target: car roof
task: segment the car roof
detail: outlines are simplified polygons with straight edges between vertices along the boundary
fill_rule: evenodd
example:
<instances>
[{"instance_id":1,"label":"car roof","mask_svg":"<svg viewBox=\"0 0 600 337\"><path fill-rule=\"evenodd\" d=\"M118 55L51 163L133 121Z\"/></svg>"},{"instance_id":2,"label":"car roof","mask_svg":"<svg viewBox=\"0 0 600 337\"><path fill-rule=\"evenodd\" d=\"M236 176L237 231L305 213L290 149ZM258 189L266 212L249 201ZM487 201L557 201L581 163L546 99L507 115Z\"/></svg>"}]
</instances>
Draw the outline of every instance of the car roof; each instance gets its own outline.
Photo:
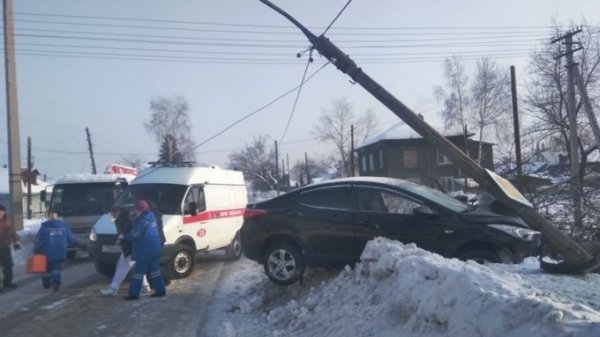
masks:
<instances>
[{"instance_id":1,"label":"car roof","mask_svg":"<svg viewBox=\"0 0 600 337\"><path fill-rule=\"evenodd\" d=\"M301 187L272 200L281 198L284 199L288 196L296 195L305 191L309 191L323 187L348 184L361 184L372 185L385 188L389 187L401 190L405 193L411 194L418 197L427 203L430 207L441 208L458 212L462 212L468 210L468 206L453 198L444 193L427 186L415 183L405 180L397 178L364 176L356 177L338 178L308 185Z\"/></svg>"}]
</instances>

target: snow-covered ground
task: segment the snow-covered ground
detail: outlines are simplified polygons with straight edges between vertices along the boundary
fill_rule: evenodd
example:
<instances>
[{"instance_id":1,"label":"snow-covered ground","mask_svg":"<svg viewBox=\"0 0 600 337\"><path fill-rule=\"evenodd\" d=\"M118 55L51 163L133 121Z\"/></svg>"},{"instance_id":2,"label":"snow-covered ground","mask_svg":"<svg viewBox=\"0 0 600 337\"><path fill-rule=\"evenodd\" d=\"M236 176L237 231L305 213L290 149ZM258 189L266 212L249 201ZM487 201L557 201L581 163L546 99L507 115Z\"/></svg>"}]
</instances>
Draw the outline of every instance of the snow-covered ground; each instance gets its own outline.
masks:
<instances>
[{"instance_id":1,"label":"snow-covered ground","mask_svg":"<svg viewBox=\"0 0 600 337\"><path fill-rule=\"evenodd\" d=\"M492 264L485 265L444 258L407 244L382 238L378 238L369 242L355 268L340 270L307 269L303 283L285 287L272 284L257 263L243 259L235 270L222 281L213 301L203 330L207 336L243 337L264 336L428 336L453 336L469 337L492 336L600 336L600 274L577 276L550 275L541 271L537 259L530 258L517 265ZM26 221L25 230L19 232L24 248L14 254L16 269L22 270L26 259L32 252L33 238L39 227L41 220Z\"/></svg>"},{"instance_id":2,"label":"snow-covered ground","mask_svg":"<svg viewBox=\"0 0 600 337\"><path fill-rule=\"evenodd\" d=\"M600 336L600 275L570 276L548 275L541 270L537 259L531 257L518 265L484 265L445 258L418 248L414 245L379 238L368 243L358 264L342 271L310 270L302 285L297 284L287 287L276 286L267 279L260 265L248 261L222 284L216 296L206 330L209 336L449 336L475 337L487 336Z\"/></svg>"}]
</instances>

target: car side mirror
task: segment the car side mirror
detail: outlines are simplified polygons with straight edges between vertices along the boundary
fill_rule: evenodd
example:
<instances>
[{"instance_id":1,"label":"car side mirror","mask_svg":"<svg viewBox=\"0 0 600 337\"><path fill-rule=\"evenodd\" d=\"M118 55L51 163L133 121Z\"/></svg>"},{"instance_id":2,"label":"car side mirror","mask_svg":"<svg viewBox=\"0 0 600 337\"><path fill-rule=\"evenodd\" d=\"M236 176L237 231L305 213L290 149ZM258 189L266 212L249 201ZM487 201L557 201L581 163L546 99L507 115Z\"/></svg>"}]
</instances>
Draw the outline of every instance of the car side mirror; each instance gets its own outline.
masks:
<instances>
[{"instance_id":1,"label":"car side mirror","mask_svg":"<svg viewBox=\"0 0 600 337\"><path fill-rule=\"evenodd\" d=\"M40 193L40 200L45 203L47 203L47 194L45 190L41 190Z\"/></svg>"},{"instance_id":2,"label":"car side mirror","mask_svg":"<svg viewBox=\"0 0 600 337\"><path fill-rule=\"evenodd\" d=\"M413 214L427 218L437 218L439 214L438 213L427 206L423 205L422 205L413 209Z\"/></svg>"}]
</instances>

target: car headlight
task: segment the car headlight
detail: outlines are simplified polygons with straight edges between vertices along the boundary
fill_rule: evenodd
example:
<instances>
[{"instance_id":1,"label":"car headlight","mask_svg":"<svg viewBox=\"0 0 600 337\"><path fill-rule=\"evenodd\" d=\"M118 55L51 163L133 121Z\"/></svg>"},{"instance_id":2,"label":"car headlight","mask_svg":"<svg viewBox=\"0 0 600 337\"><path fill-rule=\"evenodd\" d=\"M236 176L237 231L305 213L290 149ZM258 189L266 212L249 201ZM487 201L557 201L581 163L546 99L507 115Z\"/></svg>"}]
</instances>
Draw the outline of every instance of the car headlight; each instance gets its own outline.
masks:
<instances>
[{"instance_id":1,"label":"car headlight","mask_svg":"<svg viewBox=\"0 0 600 337\"><path fill-rule=\"evenodd\" d=\"M533 241L538 240L541 236L541 232L525 228L515 226L498 224L490 224L489 227L499 230L508 234L518 239L525 241Z\"/></svg>"},{"instance_id":2,"label":"car headlight","mask_svg":"<svg viewBox=\"0 0 600 337\"><path fill-rule=\"evenodd\" d=\"M90 241L95 242L97 240L97 236L95 232L95 230L96 229L92 228L89 235L89 239Z\"/></svg>"}]
</instances>

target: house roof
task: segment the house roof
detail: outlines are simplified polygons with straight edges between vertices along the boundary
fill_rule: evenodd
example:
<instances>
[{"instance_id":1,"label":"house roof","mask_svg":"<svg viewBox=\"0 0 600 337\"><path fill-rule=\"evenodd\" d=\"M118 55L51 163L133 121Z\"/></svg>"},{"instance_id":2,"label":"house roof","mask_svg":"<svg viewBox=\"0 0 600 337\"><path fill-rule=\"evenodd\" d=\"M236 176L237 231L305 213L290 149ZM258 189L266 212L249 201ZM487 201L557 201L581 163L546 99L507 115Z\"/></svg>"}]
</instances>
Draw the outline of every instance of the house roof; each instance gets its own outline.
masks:
<instances>
[{"instance_id":1,"label":"house roof","mask_svg":"<svg viewBox=\"0 0 600 337\"><path fill-rule=\"evenodd\" d=\"M9 194L9 172L8 168L0 168L0 194ZM38 185L32 185L32 193L36 194L45 189L48 184L40 179L37 180ZM23 194L27 192L27 187L21 179L22 190Z\"/></svg>"},{"instance_id":2,"label":"house roof","mask_svg":"<svg viewBox=\"0 0 600 337\"><path fill-rule=\"evenodd\" d=\"M368 139L357 147L358 149L377 143L381 141L390 140L417 139L422 139L424 138L402 120L386 130ZM436 131L440 132L443 136L447 137L456 136L461 136L463 135L462 131L458 130L455 128L445 129L438 125L431 125ZM470 137L474 134L469 134Z\"/></svg>"}]
</instances>

